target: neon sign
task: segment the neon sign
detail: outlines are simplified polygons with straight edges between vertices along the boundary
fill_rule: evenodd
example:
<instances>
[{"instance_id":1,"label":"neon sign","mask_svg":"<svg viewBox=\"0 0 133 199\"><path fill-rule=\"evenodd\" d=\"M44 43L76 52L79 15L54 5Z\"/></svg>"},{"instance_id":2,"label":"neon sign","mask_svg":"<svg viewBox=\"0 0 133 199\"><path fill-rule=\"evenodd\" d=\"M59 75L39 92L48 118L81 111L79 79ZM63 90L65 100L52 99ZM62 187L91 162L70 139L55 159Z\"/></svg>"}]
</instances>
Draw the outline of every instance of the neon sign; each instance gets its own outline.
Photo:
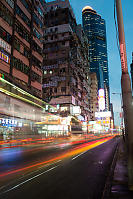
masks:
<instances>
[{"instance_id":1,"label":"neon sign","mask_svg":"<svg viewBox=\"0 0 133 199\"><path fill-rule=\"evenodd\" d=\"M1 125L3 126L5 126L10 127L8 126L13 127L17 126L17 121L15 120L3 118L1 120Z\"/></svg>"},{"instance_id":2,"label":"neon sign","mask_svg":"<svg viewBox=\"0 0 133 199\"><path fill-rule=\"evenodd\" d=\"M99 89L98 98L99 110L103 110L102 111L105 109L105 96L104 89Z\"/></svg>"},{"instance_id":3,"label":"neon sign","mask_svg":"<svg viewBox=\"0 0 133 199\"><path fill-rule=\"evenodd\" d=\"M10 59L9 56L0 51L0 59L6 62L6 63L10 63Z\"/></svg>"},{"instance_id":4,"label":"neon sign","mask_svg":"<svg viewBox=\"0 0 133 199\"><path fill-rule=\"evenodd\" d=\"M110 119L111 115L111 111L107 111L105 112L95 112L95 117L98 118L102 118L109 117Z\"/></svg>"},{"instance_id":5,"label":"neon sign","mask_svg":"<svg viewBox=\"0 0 133 199\"><path fill-rule=\"evenodd\" d=\"M1 38L0 39L0 47L1 47L7 51L9 53L11 53L11 46Z\"/></svg>"},{"instance_id":6,"label":"neon sign","mask_svg":"<svg viewBox=\"0 0 133 199\"><path fill-rule=\"evenodd\" d=\"M4 75L0 73L0 80L3 79L4 79Z\"/></svg>"}]
</instances>

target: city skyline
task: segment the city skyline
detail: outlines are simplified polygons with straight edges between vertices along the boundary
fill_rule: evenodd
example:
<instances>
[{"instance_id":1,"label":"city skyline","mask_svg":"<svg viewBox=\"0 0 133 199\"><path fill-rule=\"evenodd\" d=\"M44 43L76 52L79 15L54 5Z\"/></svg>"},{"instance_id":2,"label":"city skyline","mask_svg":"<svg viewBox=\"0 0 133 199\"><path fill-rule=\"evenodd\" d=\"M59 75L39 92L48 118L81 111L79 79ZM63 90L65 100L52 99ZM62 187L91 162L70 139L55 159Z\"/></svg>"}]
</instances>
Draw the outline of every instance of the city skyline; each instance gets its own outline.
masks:
<instances>
[{"instance_id":1,"label":"city skyline","mask_svg":"<svg viewBox=\"0 0 133 199\"><path fill-rule=\"evenodd\" d=\"M118 50L117 46L116 33L114 17L114 1L96 0L88 0L90 1L84 0L79 0L77 5L77 0L70 0L71 5L73 9L78 23L82 24L82 9L86 6L90 6L100 14L104 19L106 23L107 44L108 56L109 77L110 83L110 90L111 102L113 103L114 109L115 114L116 124L120 123L119 113L121 112L121 104L120 95L112 95L112 93L121 93L121 64ZM133 27L132 23L133 15L132 9L133 5L133 1L129 0L126 4L123 0L121 0L122 4L123 17L124 25L125 37L127 53L127 61L129 74L130 76L130 65L132 61L132 50L133 52L132 43L132 37Z\"/></svg>"}]
</instances>

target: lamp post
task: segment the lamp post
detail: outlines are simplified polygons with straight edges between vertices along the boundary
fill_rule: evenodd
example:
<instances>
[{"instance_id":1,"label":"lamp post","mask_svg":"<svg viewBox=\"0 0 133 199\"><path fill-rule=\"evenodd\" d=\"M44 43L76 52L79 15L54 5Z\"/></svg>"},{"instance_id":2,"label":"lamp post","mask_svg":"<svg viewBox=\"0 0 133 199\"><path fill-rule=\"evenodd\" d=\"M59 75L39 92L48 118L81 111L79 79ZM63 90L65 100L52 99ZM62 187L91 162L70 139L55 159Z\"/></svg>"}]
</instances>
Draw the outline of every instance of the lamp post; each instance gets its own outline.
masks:
<instances>
[{"instance_id":1,"label":"lamp post","mask_svg":"<svg viewBox=\"0 0 133 199\"><path fill-rule=\"evenodd\" d=\"M122 10L121 0L115 0L116 5L117 17L118 26L119 38L120 53L121 65L122 72L121 81L122 97L123 105L124 117L126 142L128 150L128 182L129 190L132 190L133 192L133 124L132 119L133 113L132 102L132 98L131 83L128 71L127 61L126 50L125 38L124 31L123 19Z\"/></svg>"}]
</instances>

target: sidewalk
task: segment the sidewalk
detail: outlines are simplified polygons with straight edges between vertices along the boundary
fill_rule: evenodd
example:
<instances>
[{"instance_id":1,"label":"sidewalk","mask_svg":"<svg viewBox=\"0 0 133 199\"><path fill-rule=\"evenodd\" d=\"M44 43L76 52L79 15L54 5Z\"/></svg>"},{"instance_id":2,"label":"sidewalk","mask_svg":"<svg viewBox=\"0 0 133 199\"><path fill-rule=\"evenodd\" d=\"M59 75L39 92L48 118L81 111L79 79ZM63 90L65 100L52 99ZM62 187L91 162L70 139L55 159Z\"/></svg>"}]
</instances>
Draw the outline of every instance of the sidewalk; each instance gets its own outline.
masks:
<instances>
[{"instance_id":1,"label":"sidewalk","mask_svg":"<svg viewBox=\"0 0 133 199\"><path fill-rule=\"evenodd\" d=\"M120 143L118 149L117 155L116 156L116 160L115 164L112 178L110 184L110 190L108 195L107 199L133 199L133 191L129 191L128 188L128 178L127 161L127 156L125 147L124 142L121 138Z\"/></svg>"}]
</instances>

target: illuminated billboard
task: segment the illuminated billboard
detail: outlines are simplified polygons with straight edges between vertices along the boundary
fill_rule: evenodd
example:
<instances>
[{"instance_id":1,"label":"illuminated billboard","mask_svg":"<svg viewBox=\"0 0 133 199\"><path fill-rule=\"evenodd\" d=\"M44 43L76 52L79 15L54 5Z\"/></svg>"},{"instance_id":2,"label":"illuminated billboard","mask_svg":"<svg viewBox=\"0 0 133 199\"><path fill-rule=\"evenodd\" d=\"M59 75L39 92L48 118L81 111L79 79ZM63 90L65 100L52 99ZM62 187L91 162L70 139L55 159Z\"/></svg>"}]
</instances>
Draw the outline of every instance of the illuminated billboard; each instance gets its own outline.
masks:
<instances>
[{"instance_id":1,"label":"illuminated billboard","mask_svg":"<svg viewBox=\"0 0 133 199\"><path fill-rule=\"evenodd\" d=\"M95 116L96 118L100 118L111 117L111 111L107 111L105 112L95 112Z\"/></svg>"},{"instance_id":2,"label":"illuminated billboard","mask_svg":"<svg viewBox=\"0 0 133 199\"><path fill-rule=\"evenodd\" d=\"M11 46L1 38L0 39L0 47L1 47L9 53L11 54Z\"/></svg>"},{"instance_id":3,"label":"illuminated billboard","mask_svg":"<svg viewBox=\"0 0 133 199\"><path fill-rule=\"evenodd\" d=\"M0 59L6 62L6 63L10 63L10 59L9 56L0 51Z\"/></svg>"},{"instance_id":4,"label":"illuminated billboard","mask_svg":"<svg viewBox=\"0 0 133 199\"><path fill-rule=\"evenodd\" d=\"M80 106L72 106L70 109L70 113L73 115L80 115L81 114L81 110Z\"/></svg>"},{"instance_id":5,"label":"illuminated billboard","mask_svg":"<svg viewBox=\"0 0 133 199\"><path fill-rule=\"evenodd\" d=\"M102 110L102 112L105 108L105 96L104 89L99 89L98 94L98 98L99 110Z\"/></svg>"}]
</instances>

